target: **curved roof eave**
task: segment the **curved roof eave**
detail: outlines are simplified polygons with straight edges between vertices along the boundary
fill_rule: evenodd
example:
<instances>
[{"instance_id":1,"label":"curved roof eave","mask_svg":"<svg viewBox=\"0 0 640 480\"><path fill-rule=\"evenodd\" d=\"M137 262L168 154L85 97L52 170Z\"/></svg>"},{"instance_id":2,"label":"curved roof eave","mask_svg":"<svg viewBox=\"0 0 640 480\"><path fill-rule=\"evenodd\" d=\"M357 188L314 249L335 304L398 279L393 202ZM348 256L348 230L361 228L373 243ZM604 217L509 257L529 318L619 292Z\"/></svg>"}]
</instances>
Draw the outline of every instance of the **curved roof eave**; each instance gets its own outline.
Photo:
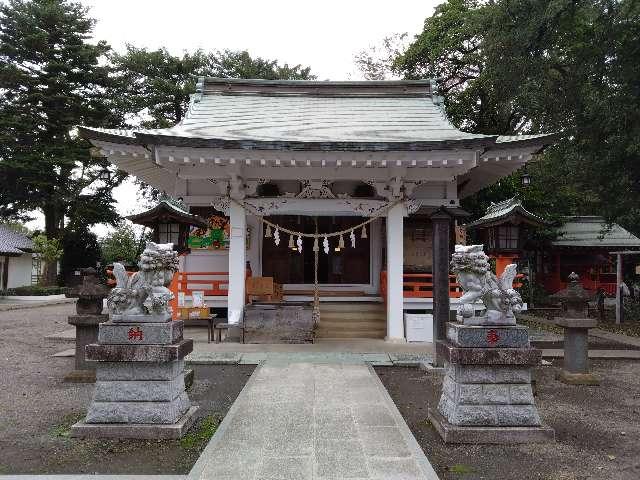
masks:
<instances>
[{"instance_id":1,"label":"curved roof eave","mask_svg":"<svg viewBox=\"0 0 640 480\"><path fill-rule=\"evenodd\" d=\"M454 139L430 141L392 142L355 142L335 141L317 142L285 141L235 140L167 135L127 130L113 130L85 127L79 127L80 136L88 140L94 140L127 145L158 145L180 147L233 149L247 150L338 151L417 151L441 149L473 148L484 149L494 146L498 136L489 136L478 138Z\"/></svg>"}]
</instances>

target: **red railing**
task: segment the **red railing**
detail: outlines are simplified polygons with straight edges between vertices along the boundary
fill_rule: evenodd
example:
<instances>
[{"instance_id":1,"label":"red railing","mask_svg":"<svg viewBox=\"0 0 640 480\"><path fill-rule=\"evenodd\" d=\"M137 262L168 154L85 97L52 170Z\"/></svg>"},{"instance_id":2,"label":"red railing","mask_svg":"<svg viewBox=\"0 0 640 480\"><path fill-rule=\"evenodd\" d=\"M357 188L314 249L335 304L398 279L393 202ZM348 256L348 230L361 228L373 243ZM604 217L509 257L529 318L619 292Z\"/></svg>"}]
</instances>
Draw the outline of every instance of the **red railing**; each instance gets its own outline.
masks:
<instances>
[{"instance_id":1,"label":"red railing","mask_svg":"<svg viewBox=\"0 0 640 480\"><path fill-rule=\"evenodd\" d=\"M203 291L205 296L227 296L228 292L229 276L228 272L176 272L170 287L176 297L178 292L183 292L187 295L191 295L194 290L199 291Z\"/></svg>"},{"instance_id":2,"label":"red railing","mask_svg":"<svg viewBox=\"0 0 640 480\"><path fill-rule=\"evenodd\" d=\"M425 273L403 273L403 294L404 298L433 298L433 275ZM449 275L449 298L458 298L462 296L463 292L461 287L456 281L455 275ZM382 271L380 275L380 291L382 296L386 299L387 295L387 271ZM522 287L522 283L514 281L514 288ZM520 279L524 277L522 274L518 274L515 278Z\"/></svg>"},{"instance_id":3,"label":"red railing","mask_svg":"<svg viewBox=\"0 0 640 480\"><path fill-rule=\"evenodd\" d=\"M406 298L433 298L433 274L407 273L403 273L403 296ZM449 296L452 298L457 298L461 296L463 292L456 280L454 275L450 275L449 284ZM386 300L387 292L387 271L382 271L380 275L380 288L381 294Z\"/></svg>"}]
</instances>

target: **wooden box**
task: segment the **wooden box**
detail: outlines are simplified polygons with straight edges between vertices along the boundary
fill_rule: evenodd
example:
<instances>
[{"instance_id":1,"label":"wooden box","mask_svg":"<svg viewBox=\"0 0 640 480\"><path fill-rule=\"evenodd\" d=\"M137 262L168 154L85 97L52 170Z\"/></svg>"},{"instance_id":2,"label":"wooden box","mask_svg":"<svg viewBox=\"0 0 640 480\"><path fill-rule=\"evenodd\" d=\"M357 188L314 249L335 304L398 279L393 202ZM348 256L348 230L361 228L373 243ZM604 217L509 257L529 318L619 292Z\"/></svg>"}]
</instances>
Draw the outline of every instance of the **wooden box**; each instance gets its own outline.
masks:
<instances>
[{"instance_id":1,"label":"wooden box","mask_svg":"<svg viewBox=\"0 0 640 480\"><path fill-rule=\"evenodd\" d=\"M206 318L210 315L208 307L178 307L177 316L178 319L185 320L197 318Z\"/></svg>"}]
</instances>

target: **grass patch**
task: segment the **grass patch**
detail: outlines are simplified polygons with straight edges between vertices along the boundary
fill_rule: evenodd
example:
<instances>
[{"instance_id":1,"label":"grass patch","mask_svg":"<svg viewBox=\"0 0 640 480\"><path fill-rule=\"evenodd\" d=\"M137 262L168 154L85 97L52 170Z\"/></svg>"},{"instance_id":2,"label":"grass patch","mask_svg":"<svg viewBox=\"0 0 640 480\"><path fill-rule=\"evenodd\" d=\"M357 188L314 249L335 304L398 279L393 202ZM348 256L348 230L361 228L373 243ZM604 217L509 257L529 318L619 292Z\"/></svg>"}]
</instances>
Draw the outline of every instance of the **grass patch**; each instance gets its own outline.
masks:
<instances>
[{"instance_id":1,"label":"grass patch","mask_svg":"<svg viewBox=\"0 0 640 480\"><path fill-rule=\"evenodd\" d=\"M640 337L640 322L636 321L632 321L619 324L599 322L597 328L610 332L629 336Z\"/></svg>"},{"instance_id":2,"label":"grass patch","mask_svg":"<svg viewBox=\"0 0 640 480\"><path fill-rule=\"evenodd\" d=\"M220 418L212 415L208 415L199 421L195 428L188 432L180 441L180 446L186 450L201 450L209 441L216 431L220 423Z\"/></svg>"},{"instance_id":3,"label":"grass patch","mask_svg":"<svg viewBox=\"0 0 640 480\"><path fill-rule=\"evenodd\" d=\"M448 470L450 473L459 474L466 474L475 473L475 470L471 467L467 465L461 464L456 464L449 467Z\"/></svg>"},{"instance_id":4,"label":"grass patch","mask_svg":"<svg viewBox=\"0 0 640 480\"><path fill-rule=\"evenodd\" d=\"M62 438L67 438L70 436L70 432L71 426L81 420L85 416L80 413L73 413L63 416L60 423L52 427L49 432L51 436Z\"/></svg>"},{"instance_id":5,"label":"grass patch","mask_svg":"<svg viewBox=\"0 0 640 480\"><path fill-rule=\"evenodd\" d=\"M429 428L433 427L431 421L427 418L426 418L418 423L418 425L422 427Z\"/></svg>"}]
</instances>

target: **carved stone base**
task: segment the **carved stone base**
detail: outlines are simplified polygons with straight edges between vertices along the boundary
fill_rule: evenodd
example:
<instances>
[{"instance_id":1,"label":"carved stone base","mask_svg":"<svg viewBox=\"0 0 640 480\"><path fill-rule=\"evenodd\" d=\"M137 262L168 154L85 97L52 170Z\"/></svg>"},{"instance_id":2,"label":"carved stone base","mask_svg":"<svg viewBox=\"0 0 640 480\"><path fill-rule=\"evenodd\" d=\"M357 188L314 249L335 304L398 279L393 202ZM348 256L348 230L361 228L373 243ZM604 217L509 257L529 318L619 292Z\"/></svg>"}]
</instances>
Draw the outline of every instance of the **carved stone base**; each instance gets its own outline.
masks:
<instances>
[{"instance_id":1,"label":"carved stone base","mask_svg":"<svg viewBox=\"0 0 640 480\"><path fill-rule=\"evenodd\" d=\"M179 420L172 424L142 424L128 423L92 424L81 421L75 424L71 428L71 437L80 438L116 438L147 439L177 439L182 437L193 424L196 418L195 415L199 407L192 405Z\"/></svg>"},{"instance_id":2,"label":"carved stone base","mask_svg":"<svg viewBox=\"0 0 640 480\"><path fill-rule=\"evenodd\" d=\"M449 423L459 426L539 426L541 422L534 401L531 386L531 375L528 367L476 365L454 365L446 362L445 367L446 373L443 383L441 398L437 409Z\"/></svg>"},{"instance_id":3,"label":"carved stone base","mask_svg":"<svg viewBox=\"0 0 640 480\"><path fill-rule=\"evenodd\" d=\"M464 444L516 444L549 442L554 441L555 433L553 429L547 426L519 427L463 426L454 425L447 421L437 410L428 409L428 418L445 443Z\"/></svg>"}]
</instances>

